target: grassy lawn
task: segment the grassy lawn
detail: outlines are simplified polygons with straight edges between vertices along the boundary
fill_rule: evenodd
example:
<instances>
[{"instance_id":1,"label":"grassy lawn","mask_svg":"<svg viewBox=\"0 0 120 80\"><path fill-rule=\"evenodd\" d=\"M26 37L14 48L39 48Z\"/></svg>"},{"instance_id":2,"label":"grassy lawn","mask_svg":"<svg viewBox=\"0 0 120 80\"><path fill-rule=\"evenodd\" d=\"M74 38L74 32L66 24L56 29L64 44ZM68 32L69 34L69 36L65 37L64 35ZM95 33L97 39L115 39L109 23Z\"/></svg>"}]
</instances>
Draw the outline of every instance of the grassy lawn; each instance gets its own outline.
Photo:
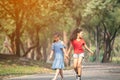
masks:
<instances>
[{"instance_id":1,"label":"grassy lawn","mask_svg":"<svg viewBox=\"0 0 120 80\"><path fill-rule=\"evenodd\" d=\"M113 57L112 60L113 64L114 63L120 64L120 57Z\"/></svg>"},{"instance_id":2,"label":"grassy lawn","mask_svg":"<svg viewBox=\"0 0 120 80\"><path fill-rule=\"evenodd\" d=\"M41 73L51 73L52 72L51 68L51 64L48 64L41 61L30 60L26 59L14 58L10 58L12 59L0 59L0 78L9 77L14 76L27 75Z\"/></svg>"}]
</instances>

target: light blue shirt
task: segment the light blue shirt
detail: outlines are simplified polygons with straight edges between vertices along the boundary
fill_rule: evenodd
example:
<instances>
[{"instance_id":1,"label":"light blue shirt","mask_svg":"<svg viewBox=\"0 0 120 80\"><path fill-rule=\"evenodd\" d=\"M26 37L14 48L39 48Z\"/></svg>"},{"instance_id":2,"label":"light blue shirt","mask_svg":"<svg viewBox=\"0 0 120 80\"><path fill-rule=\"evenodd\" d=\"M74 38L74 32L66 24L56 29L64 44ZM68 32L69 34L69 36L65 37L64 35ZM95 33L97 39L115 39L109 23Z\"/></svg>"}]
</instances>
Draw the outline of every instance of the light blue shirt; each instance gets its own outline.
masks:
<instances>
[{"instance_id":1,"label":"light blue shirt","mask_svg":"<svg viewBox=\"0 0 120 80\"><path fill-rule=\"evenodd\" d=\"M61 42L60 40L52 44L52 51L53 49L55 56L54 54L55 59L58 58L56 59L63 58L64 58L63 51L62 49L65 48L64 43L63 45L62 40Z\"/></svg>"}]
</instances>

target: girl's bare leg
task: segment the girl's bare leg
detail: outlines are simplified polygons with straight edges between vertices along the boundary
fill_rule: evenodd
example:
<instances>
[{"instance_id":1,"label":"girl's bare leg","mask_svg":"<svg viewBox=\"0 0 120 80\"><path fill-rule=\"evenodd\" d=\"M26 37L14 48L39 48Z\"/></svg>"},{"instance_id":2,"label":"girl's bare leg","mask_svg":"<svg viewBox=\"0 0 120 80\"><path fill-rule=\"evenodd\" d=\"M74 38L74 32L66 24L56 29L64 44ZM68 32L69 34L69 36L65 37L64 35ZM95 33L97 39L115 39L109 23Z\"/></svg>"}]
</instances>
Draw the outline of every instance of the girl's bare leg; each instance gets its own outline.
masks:
<instances>
[{"instance_id":1,"label":"girl's bare leg","mask_svg":"<svg viewBox=\"0 0 120 80\"><path fill-rule=\"evenodd\" d=\"M60 71L61 80L63 80L63 70L61 68Z\"/></svg>"},{"instance_id":2,"label":"girl's bare leg","mask_svg":"<svg viewBox=\"0 0 120 80\"><path fill-rule=\"evenodd\" d=\"M78 77L81 77L82 73L82 63L83 57L79 57L78 62Z\"/></svg>"},{"instance_id":3,"label":"girl's bare leg","mask_svg":"<svg viewBox=\"0 0 120 80\"><path fill-rule=\"evenodd\" d=\"M76 74L76 80L78 80L78 58L75 58L74 61L74 70Z\"/></svg>"},{"instance_id":4,"label":"girl's bare leg","mask_svg":"<svg viewBox=\"0 0 120 80\"><path fill-rule=\"evenodd\" d=\"M60 70L61 69L57 69L54 77L52 80L56 80L59 74Z\"/></svg>"},{"instance_id":5,"label":"girl's bare leg","mask_svg":"<svg viewBox=\"0 0 120 80\"><path fill-rule=\"evenodd\" d=\"M76 57L74 60L74 70L76 73L77 75L78 73L78 67L77 69L78 59Z\"/></svg>"}]
</instances>

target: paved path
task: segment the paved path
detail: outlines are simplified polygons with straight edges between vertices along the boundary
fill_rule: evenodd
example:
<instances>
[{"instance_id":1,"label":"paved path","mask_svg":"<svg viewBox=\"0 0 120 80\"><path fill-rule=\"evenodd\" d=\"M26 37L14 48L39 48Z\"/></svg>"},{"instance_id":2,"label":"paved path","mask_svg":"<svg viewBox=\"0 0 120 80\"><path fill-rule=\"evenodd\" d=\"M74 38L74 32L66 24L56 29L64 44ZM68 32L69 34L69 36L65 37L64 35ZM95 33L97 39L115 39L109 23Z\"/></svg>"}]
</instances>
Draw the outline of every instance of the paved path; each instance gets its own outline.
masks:
<instances>
[{"instance_id":1,"label":"paved path","mask_svg":"<svg viewBox=\"0 0 120 80\"><path fill-rule=\"evenodd\" d=\"M82 80L120 80L120 65L103 64L86 64L84 65L83 66L83 71ZM54 74L36 74L34 75L30 75L19 77L12 78L10 79L6 79L9 80L51 80L52 77L53 79ZM64 80L75 80L75 78L74 71L72 70L65 70L64 73L64 78L65 76ZM60 76L59 75L58 80L60 80Z\"/></svg>"}]
</instances>

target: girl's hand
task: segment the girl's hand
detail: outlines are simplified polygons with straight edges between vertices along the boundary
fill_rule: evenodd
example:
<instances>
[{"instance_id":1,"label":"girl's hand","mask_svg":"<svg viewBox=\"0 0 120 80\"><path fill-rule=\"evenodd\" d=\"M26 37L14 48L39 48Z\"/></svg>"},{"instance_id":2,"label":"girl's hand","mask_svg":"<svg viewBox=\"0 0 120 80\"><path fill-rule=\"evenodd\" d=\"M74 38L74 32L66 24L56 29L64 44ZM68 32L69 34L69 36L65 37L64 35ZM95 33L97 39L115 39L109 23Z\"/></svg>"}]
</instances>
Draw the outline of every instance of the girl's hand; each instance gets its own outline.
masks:
<instances>
[{"instance_id":1,"label":"girl's hand","mask_svg":"<svg viewBox=\"0 0 120 80\"><path fill-rule=\"evenodd\" d=\"M51 60L52 58L51 54L48 60Z\"/></svg>"},{"instance_id":2,"label":"girl's hand","mask_svg":"<svg viewBox=\"0 0 120 80\"><path fill-rule=\"evenodd\" d=\"M90 52L90 56L93 56L94 54L94 52Z\"/></svg>"},{"instance_id":3,"label":"girl's hand","mask_svg":"<svg viewBox=\"0 0 120 80\"><path fill-rule=\"evenodd\" d=\"M51 52L48 60L51 60L54 52L53 49Z\"/></svg>"},{"instance_id":4,"label":"girl's hand","mask_svg":"<svg viewBox=\"0 0 120 80\"><path fill-rule=\"evenodd\" d=\"M65 56L65 61L68 61L69 60L69 56L67 54L63 55Z\"/></svg>"},{"instance_id":5,"label":"girl's hand","mask_svg":"<svg viewBox=\"0 0 120 80\"><path fill-rule=\"evenodd\" d=\"M90 50L86 44L84 46L91 54L89 55L94 55L94 53L91 49Z\"/></svg>"},{"instance_id":6,"label":"girl's hand","mask_svg":"<svg viewBox=\"0 0 120 80\"><path fill-rule=\"evenodd\" d=\"M69 58L68 54L65 54L65 56L68 60Z\"/></svg>"},{"instance_id":7,"label":"girl's hand","mask_svg":"<svg viewBox=\"0 0 120 80\"><path fill-rule=\"evenodd\" d=\"M48 56L47 63L51 63L51 61L52 57L50 56L49 58Z\"/></svg>"},{"instance_id":8,"label":"girl's hand","mask_svg":"<svg viewBox=\"0 0 120 80\"><path fill-rule=\"evenodd\" d=\"M94 52L91 51L91 55L94 55Z\"/></svg>"}]
</instances>

